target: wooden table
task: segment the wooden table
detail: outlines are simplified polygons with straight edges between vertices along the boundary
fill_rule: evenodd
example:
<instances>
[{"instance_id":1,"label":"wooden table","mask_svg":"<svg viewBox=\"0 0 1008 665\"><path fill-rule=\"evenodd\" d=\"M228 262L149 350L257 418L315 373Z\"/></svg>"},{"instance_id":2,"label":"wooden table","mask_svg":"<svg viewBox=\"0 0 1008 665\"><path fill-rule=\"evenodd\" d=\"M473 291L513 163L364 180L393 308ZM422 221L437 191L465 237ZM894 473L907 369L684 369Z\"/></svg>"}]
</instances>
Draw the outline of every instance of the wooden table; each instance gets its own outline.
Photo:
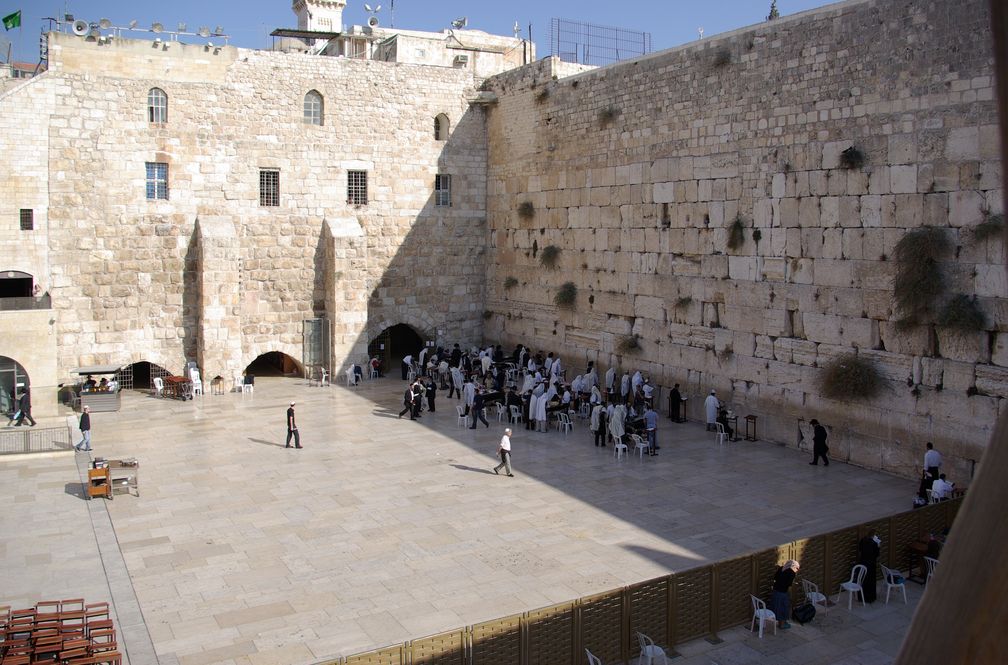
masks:
<instances>
[{"instance_id":1,"label":"wooden table","mask_svg":"<svg viewBox=\"0 0 1008 665\"><path fill-rule=\"evenodd\" d=\"M192 382L187 378L180 376L166 376L164 379L164 389L163 393L165 397L171 397L181 399L192 399L193 395L192 390Z\"/></svg>"}]
</instances>

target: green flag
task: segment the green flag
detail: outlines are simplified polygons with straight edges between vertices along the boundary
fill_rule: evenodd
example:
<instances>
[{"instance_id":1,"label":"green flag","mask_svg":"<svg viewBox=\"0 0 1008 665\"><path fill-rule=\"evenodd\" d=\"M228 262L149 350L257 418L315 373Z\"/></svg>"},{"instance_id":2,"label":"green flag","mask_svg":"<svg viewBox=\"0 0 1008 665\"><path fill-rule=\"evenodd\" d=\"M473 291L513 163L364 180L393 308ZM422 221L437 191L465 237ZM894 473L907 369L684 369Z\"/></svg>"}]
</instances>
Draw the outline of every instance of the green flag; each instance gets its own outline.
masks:
<instances>
[{"instance_id":1,"label":"green flag","mask_svg":"<svg viewBox=\"0 0 1008 665\"><path fill-rule=\"evenodd\" d=\"M4 29L8 31L21 26L21 9L9 15L2 18Z\"/></svg>"}]
</instances>

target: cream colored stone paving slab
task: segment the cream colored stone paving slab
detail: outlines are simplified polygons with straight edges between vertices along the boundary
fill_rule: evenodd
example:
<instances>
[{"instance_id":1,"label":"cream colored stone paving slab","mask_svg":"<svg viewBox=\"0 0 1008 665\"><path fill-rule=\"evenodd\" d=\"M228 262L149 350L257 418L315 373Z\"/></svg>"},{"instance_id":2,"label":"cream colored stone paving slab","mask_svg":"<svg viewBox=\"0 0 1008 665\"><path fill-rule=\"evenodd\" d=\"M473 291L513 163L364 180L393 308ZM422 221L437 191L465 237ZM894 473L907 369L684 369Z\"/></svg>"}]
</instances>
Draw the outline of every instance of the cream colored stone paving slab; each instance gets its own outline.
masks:
<instances>
[{"instance_id":1,"label":"cream colored stone paving slab","mask_svg":"<svg viewBox=\"0 0 1008 665\"><path fill-rule=\"evenodd\" d=\"M378 647L586 595L903 510L915 489L909 481L840 464L811 468L805 455L769 443L736 443L720 449L701 425L660 422L658 458L614 460L610 448L595 449L581 420L570 435L532 433L518 426L513 436L515 479L492 474L502 423L471 430L456 427L454 400L438 399L438 411L415 422L396 418L403 382L391 378L366 382L357 389L308 387L304 380L257 377L255 394L206 395L188 403L126 393L121 413L93 415L94 454L141 459L140 497L118 497L108 507L143 615L161 663L306 663ZM304 450L285 449L285 410L294 399ZM24 570L26 580L42 565L6 546L3 556ZM3 496L25 496L38 492L38 482L58 483L57 476L28 480ZM51 515L48 498L19 505L30 514ZM51 525L56 540L74 541L65 522L62 516ZM101 570L84 561L82 576Z\"/></svg>"}]
</instances>

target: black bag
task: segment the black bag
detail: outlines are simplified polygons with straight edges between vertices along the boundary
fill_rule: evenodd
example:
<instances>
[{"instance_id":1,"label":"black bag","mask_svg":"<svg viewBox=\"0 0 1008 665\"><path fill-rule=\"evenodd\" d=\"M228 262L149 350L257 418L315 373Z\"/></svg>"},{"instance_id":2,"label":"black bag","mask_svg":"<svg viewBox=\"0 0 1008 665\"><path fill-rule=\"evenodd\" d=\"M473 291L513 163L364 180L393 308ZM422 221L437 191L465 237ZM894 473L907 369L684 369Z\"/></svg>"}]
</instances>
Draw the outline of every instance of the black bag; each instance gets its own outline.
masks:
<instances>
[{"instance_id":1,"label":"black bag","mask_svg":"<svg viewBox=\"0 0 1008 665\"><path fill-rule=\"evenodd\" d=\"M811 621L816 616L816 610L813 604L807 602L802 604L795 606L793 610L793 619L802 625L803 625Z\"/></svg>"}]
</instances>

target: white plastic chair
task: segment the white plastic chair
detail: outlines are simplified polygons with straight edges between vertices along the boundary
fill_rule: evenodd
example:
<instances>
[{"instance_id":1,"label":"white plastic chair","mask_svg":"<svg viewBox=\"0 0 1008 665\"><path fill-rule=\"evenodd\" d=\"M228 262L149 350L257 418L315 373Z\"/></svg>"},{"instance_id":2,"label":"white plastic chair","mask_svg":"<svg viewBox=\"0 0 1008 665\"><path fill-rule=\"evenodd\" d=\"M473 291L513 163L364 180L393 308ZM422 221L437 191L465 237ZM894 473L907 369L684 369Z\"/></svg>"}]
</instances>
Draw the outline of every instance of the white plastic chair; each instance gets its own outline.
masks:
<instances>
[{"instance_id":1,"label":"white plastic chair","mask_svg":"<svg viewBox=\"0 0 1008 665\"><path fill-rule=\"evenodd\" d=\"M759 638L763 638L764 623L768 621L772 623L775 636L777 631L777 618L773 611L769 610L766 606L765 602L755 596L751 595L751 601L753 612L753 616L750 627L750 631L752 631L757 620L759 621Z\"/></svg>"},{"instance_id":2,"label":"white plastic chair","mask_svg":"<svg viewBox=\"0 0 1008 665\"><path fill-rule=\"evenodd\" d=\"M468 416L465 415L464 411L464 407L460 405L456 405L457 419L457 426L463 427L468 426Z\"/></svg>"},{"instance_id":3,"label":"white plastic chair","mask_svg":"<svg viewBox=\"0 0 1008 665\"><path fill-rule=\"evenodd\" d=\"M905 604L907 604L905 580L897 571L880 564L883 575L883 580L886 585L886 604L888 604L890 593L892 589L901 589Z\"/></svg>"},{"instance_id":4,"label":"white plastic chair","mask_svg":"<svg viewBox=\"0 0 1008 665\"><path fill-rule=\"evenodd\" d=\"M588 665L602 665L601 660L595 656L586 648L585 650L587 657Z\"/></svg>"},{"instance_id":5,"label":"white plastic chair","mask_svg":"<svg viewBox=\"0 0 1008 665\"><path fill-rule=\"evenodd\" d=\"M866 565L858 564L852 568L850 581L841 583L840 593L848 592L848 606L849 612L852 608L852 603L855 594L860 594L863 607L865 604L862 583L867 571Z\"/></svg>"},{"instance_id":6,"label":"white plastic chair","mask_svg":"<svg viewBox=\"0 0 1008 665\"><path fill-rule=\"evenodd\" d=\"M242 375L235 375L233 388L234 392L243 392L243 388L244 382Z\"/></svg>"},{"instance_id":7,"label":"white plastic chair","mask_svg":"<svg viewBox=\"0 0 1008 665\"><path fill-rule=\"evenodd\" d=\"M163 396L163 392L164 386L162 377L154 377L153 382L155 390L155 396L159 397Z\"/></svg>"},{"instance_id":8,"label":"white plastic chair","mask_svg":"<svg viewBox=\"0 0 1008 665\"><path fill-rule=\"evenodd\" d=\"M192 391L194 395L203 395L203 386L200 377L199 371L195 369L189 369L190 380L192 384Z\"/></svg>"},{"instance_id":9,"label":"white plastic chair","mask_svg":"<svg viewBox=\"0 0 1008 665\"><path fill-rule=\"evenodd\" d=\"M660 658L663 665L667 665L667 657L663 649L655 644L653 640L649 637L638 631L637 636L640 648L640 657L638 661L638 665L652 665L655 661L655 659Z\"/></svg>"},{"instance_id":10,"label":"white plastic chair","mask_svg":"<svg viewBox=\"0 0 1008 665\"><path fill-rule=\"evenodd\" d=\"M727 432L723 424L719 422L716 422L716 436L718 445L722 445L726 442L727 438Z\"/></svg>"},{"instance_id":11,"label":"white plastic chair","mask_svg":"<svg viewBox=\"0 0 1008 665\"><path fill-rule=\"evenodd\" d=\"M330 386L330 381L329 372L324 368L320 368L320 378L319 385L320 387L325 386Z\"/></svg>"},{"instance_id":12,"label":"white plastic chair","mask_svg":"<svg viewBox=\"0 0 1008 665\"><path fill-rule=\"evenodd\" d=\"M821 605L823 612L827 613L828 600L827 596L819 591L818 586L809 580L803 579L801 581L804 594L807 602L815 606Z\"/></svg>"},{"instance_id":13,"label":"white plastic chair","mask_svg":"<svg viewBox=\"0 0 1008 665\"><path fill-rule=\"evenodd\" d=\"M927 574L925 584L927 584L935 573L936 568L938 564L938 560L932 557L924 556L923 558L925 562L927 569Z\"/></svg>"},{"instance_id":14,"label":"white plastic chair","mask_svg":"<svg viewBox=\"0 0 1008 665\"><path fill-rule=\"evenodd\" d=\"M573 428L573 424L568 414L567 413L559 412L557 415L558 427L563 430L564 434L568 434Z\"/></svg>"},{"instance_id":15,"label":"white plastic chair","mask_svg":"<svg viewBox=\"0 0 1008 665\"><path fill-rule=\"evenodd\" d=\"M510 424L517 424L521 422L521 412L520 408L516 405L510 405Z\"/></svg>"},{"instance_id":16,"label":"white plastic chair","mask_svg":"<svg viewBox=\"0 0 1008 665\"><path fill-rule=\"evenodd\" d=\"M242 393L254 393L254 384L246 382L243 377L242 381L241 390Z\"/></svg>"},{"instance_id":17,"label":"white plastic chair","mask_svg":"<svg viewBox=\"0 0 1008 665\"><path fill-rule=\"evenodd\" d=\"M498 422L503 422L507 413L507 408L505 404L501 403L495 403L497 411L497 418Z\"/></svg>"},{"instance_id":18,"label":"white plastic chair","mask_svg":"<svg viewBox=\"0 0 1008 665\"><path fill-rule=\"evenodd\" d=\"M650 451L649 444L640 436L635 434L631 434L630 437L635 447L635 452L639 452L639 457L642 461L645 451Z\"/></svg>"},{"instance_id":19,"label":"white plastic chair","mask_svg":"<svg viewBox=\"0 0 1008 665\"><path fill-rule=\"evenodd\" d=\"M352 388L355 384L355 377L353 367L349 367L345 373L346 376L347 386Z\"/></svg>"},{"instance_id":20,"label":"white plastic chair","mask_svg":"<svg viewBox=\"0 0 1008 665\"><path fill-rule=\"evenodd\" d=\"M627 445L618 440L614 440L613 445L614 451L614 455L618 460L624 455L628 455L628 449Z\"/></svg>"}]
</instances>

